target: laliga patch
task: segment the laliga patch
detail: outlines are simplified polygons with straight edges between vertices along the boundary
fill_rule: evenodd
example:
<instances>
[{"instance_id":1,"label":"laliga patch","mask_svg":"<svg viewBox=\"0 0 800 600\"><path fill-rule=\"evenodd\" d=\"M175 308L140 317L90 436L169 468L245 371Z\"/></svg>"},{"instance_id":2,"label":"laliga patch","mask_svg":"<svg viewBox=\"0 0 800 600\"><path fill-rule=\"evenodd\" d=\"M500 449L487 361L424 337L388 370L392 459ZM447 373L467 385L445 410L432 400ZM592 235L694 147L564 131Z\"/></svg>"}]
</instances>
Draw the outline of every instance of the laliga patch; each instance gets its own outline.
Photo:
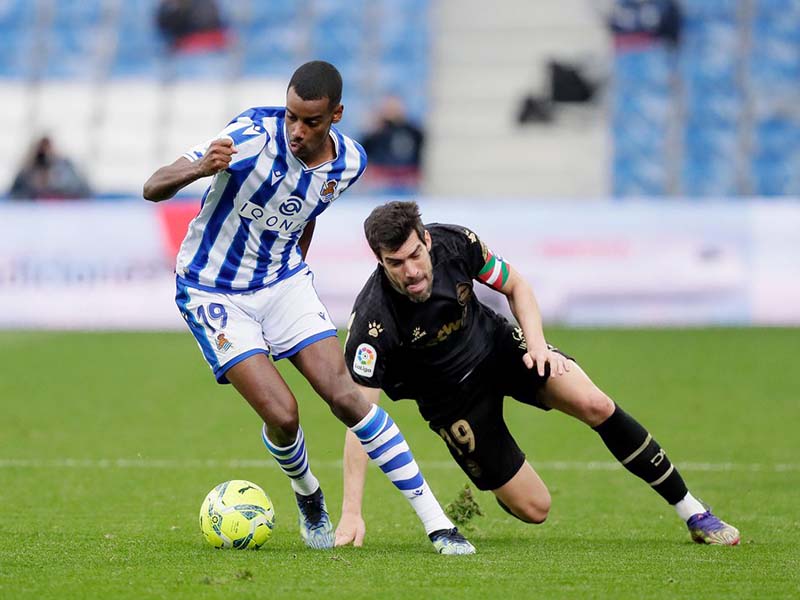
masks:
<instances>
[{"instance_id":1,"label":"laliga patch","mask_svg":"<svg viewBox=\"0 0 800 600\"><path fill-rule=\"evenodd\" d=\"M376 350L370 345L366 343L362 343L358 347L356 351L353 363L353 371L359 375L366 378L372 377L374 373L377 356Z\"/></svg>"}]
</instances>

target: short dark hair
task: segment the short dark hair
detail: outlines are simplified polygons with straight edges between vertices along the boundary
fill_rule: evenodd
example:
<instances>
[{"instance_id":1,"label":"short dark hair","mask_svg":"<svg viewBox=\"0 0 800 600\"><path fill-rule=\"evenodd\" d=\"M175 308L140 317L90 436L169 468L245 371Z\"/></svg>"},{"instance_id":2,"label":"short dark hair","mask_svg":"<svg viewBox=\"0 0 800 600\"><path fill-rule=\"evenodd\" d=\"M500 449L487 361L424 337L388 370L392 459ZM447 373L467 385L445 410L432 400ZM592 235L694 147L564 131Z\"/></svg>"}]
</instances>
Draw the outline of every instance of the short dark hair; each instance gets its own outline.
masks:
<instances>
[{"instance_id":1,"label":"short dark hair","mask_svg":"<svg viewBox=\"0 0 800 600\"><path fill-rule=\"evenodd\" d=\"M420 240L424 240L425 229L417 203L413 201L392 201L373 209L364 223L364 229L368 244L377 258L381 260L381 250L395 251L404 244L412 232L416 232Z\"/></svg>"},{"instance_id":2,"label":"short dark hair","mask_svg":"<svg viewBox=\"0 0 800 600\"><path fill-rule=\"evenodd\" d=\"M294 88L295 93L303 100L316 100L328 97L330 107L333 108L339 105L341 101L343 85L341 75L334 65L324 61L310 61L300 66L293 74L287 89Z\"/></svg>"}]
</instances>

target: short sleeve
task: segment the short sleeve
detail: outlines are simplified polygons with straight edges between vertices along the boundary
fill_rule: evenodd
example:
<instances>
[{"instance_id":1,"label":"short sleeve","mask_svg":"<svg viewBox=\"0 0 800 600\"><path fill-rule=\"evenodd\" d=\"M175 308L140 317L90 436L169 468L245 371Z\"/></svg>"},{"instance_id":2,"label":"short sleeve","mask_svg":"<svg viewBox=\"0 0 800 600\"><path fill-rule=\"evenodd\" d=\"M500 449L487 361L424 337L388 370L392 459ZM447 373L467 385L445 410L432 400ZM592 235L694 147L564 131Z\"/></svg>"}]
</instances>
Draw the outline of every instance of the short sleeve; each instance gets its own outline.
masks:
<instances>
[{"instance_id":1,"label":"short sleeve","mask_svg":"<svg viewBox=\"0 0 800 600\"><path fill-rule=\"evenodd\" d=\"M383 387L384 378L390 353L393 346L392 333L380 319L371 319L367 310L360 314L358 306L350 317L345 347L345 358L348 370L356 383L365 387L376 388Z\"/></svg>"},{"instance_id":2,"label":"short sleeve","mask_svg":"<svg viewBox=\"0 0 800 600\"><path fill-rule=\"evenodd\" d=\"M213 141L218 139L227 138L232 140L238 152L232 156L231 166L260 152L270 139L265 127L260 123L252 119L252 113L248 111L240 115L230 122L220 133L200 144L194 146L181 156L193 163L203 157Z\"/></svg>"},{"instance_id":3,"label":"short sleeve","mask_svg":"<svg viewBox=\"0 0 800 600\"><path fill-rule=\"evenodd\" d=\"M491 253L479 237L472 231L466 228L461 228L465 238L466 251L465 253L469 271L473 278L478 278L480 272L484 268Z\"/></svg>"}]
</instances>

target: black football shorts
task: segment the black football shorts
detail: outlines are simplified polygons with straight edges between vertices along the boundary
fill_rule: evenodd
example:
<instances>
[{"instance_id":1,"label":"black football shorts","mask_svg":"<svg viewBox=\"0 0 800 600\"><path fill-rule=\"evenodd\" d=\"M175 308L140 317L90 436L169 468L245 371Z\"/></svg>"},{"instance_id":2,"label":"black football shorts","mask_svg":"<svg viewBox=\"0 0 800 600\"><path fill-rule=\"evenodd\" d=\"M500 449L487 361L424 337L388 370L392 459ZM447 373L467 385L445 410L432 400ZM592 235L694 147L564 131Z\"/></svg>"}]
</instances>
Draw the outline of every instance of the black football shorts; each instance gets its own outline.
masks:
<instances>
[{"instance_id":1,"label":"black football shorts","mask_svg":"<svg viewBox=\"0 0 800 600\"><path fill-rule=\"evenodd\" d=\"M518 472L525 460L525 455L512 436L503 418L503 399L507 396L544 410L550 410L539 399L539 393L549 375L549 365L544 377L539 376L537 370L526 368L522 360L527 347L520 328L507 323L499 329L495 337L493 351L460 383L449 390L447 397L431 398L427 402L445 402L451 409L446 416L435 417L429 424L430 428L442 438L452 456L479 490L494 490L505 484Z\"/></svg>"}]
</instances>

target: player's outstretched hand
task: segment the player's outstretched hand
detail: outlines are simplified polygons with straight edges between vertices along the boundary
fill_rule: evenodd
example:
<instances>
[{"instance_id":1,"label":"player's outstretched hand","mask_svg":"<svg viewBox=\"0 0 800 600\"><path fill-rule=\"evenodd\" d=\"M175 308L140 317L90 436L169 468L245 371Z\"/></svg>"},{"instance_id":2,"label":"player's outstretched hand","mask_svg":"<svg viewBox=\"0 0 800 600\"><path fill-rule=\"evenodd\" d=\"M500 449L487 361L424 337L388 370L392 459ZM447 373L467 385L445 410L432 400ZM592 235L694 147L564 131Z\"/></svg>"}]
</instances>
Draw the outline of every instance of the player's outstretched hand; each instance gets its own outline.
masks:
<instances>
[{"instance_id":1,"label":"player's outstretched hand","mask_svg":"<svg viewBox=\"0 0 800 600\"><path fill-rule=\"evenodd\" d=\"M360 515L350 514L342 514L341 519L335 531L335 546L337 547L346 545L351 543L356 547L362 547L365 534L365 524L363 519Z\"/></svg>"},{"instance_id":2,"label":"player's outstretched hand","mask_svg":"<svg viewBox=\"0 0 800 600\"><path fill-rule=\"evenodd\" d=\"M233 141L230 137L223 137L212 141L198 165L202 176L208 176L213 175L227 168L231 163L233 154L238 152L235 147Z\"/></svg>"},{"instance_id":3,"label":"player's outstretched hand","mask_svg":"<svg viewBox=\"0 0 800 600\"><path fill-rule=\"evenodd\" d=\"M523 361L526 367L530 369L536 366L537 371L540 376L544 376L545 372L545 365L549 363L550 367L550 376L557 377L570 370L569 360L565 356L546 347L529 349L523 357Z\"/></svg>"}]
</instances>

